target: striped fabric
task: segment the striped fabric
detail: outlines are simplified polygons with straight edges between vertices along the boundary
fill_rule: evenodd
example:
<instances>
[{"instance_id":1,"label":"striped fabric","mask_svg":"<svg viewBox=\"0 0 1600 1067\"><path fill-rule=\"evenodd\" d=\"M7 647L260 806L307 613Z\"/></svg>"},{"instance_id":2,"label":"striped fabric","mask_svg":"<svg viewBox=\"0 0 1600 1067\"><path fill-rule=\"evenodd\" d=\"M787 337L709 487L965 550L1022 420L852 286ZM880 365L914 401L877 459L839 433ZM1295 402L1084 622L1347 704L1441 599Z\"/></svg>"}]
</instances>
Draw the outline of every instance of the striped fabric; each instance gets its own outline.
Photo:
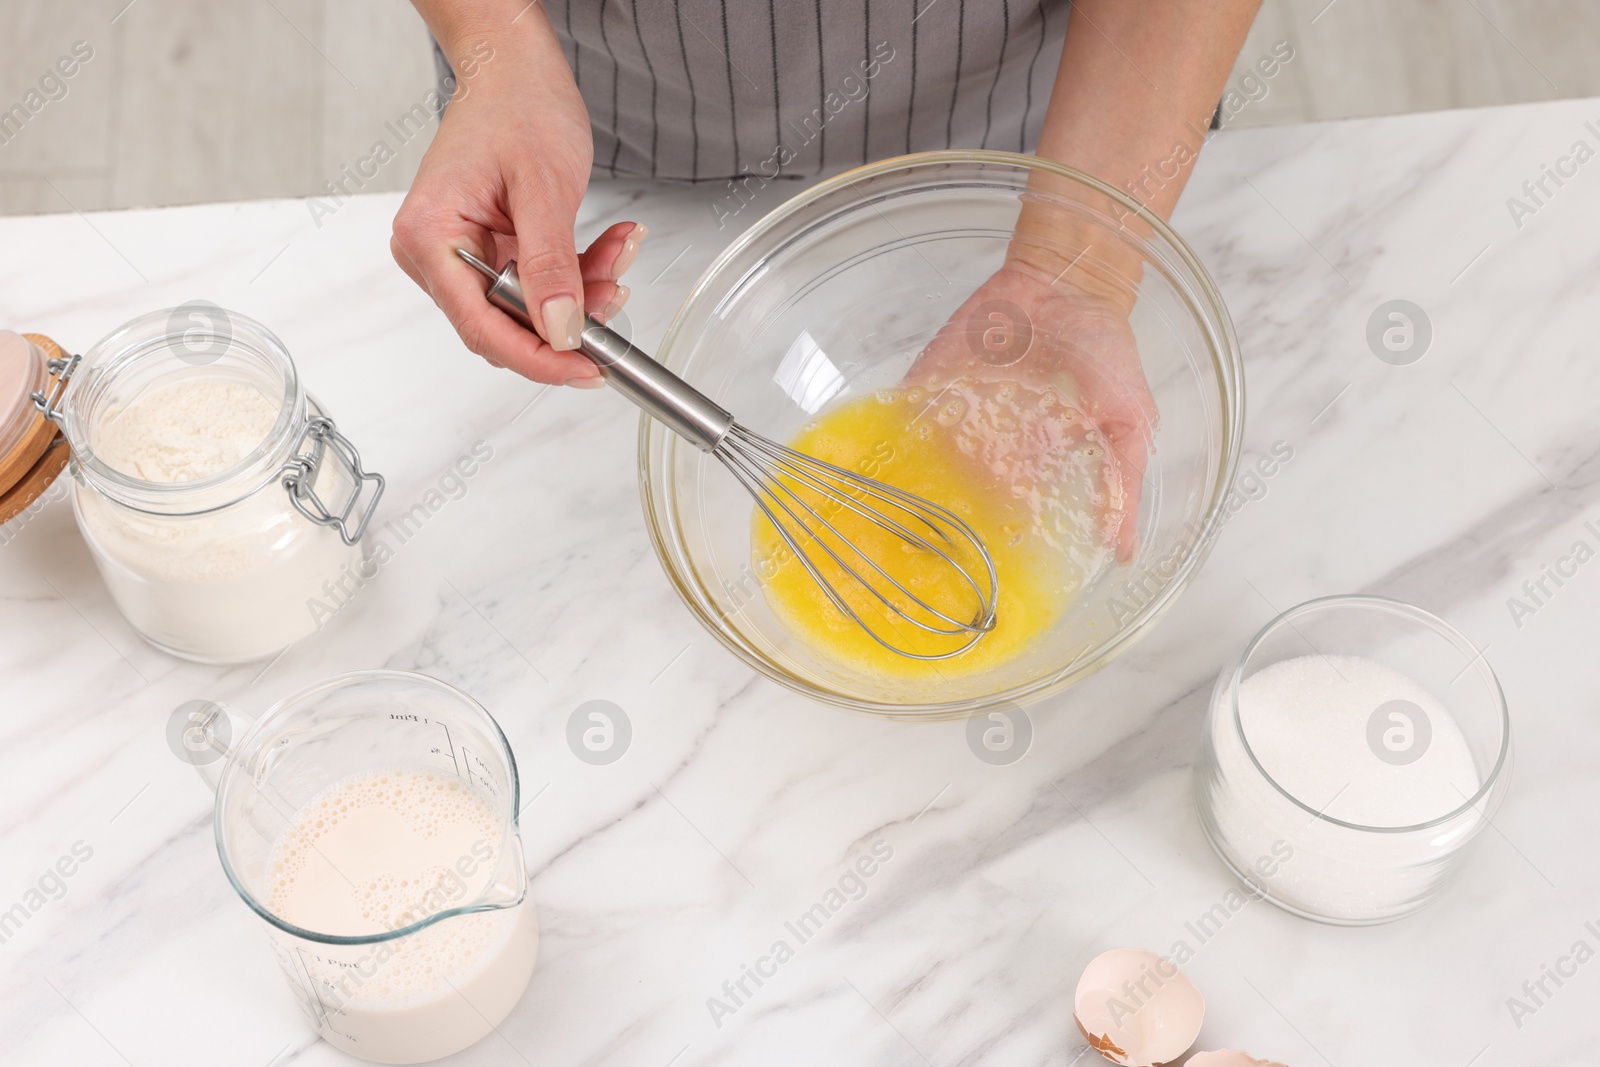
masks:
<instances>
[{"instance_id":1,"label":"striped fabric","mask_svg":"<svg viewBox=\"0 0 1600 1067\"><path fill-rule=\"evenodd\" d=\"M1038 138L1067 27L1068 0L544 0L589 110L595 141L595 175L717 182L745 174L797 177L829 173L906 152L959 147L1030 151Z\"/></svg>"}]
</instances>

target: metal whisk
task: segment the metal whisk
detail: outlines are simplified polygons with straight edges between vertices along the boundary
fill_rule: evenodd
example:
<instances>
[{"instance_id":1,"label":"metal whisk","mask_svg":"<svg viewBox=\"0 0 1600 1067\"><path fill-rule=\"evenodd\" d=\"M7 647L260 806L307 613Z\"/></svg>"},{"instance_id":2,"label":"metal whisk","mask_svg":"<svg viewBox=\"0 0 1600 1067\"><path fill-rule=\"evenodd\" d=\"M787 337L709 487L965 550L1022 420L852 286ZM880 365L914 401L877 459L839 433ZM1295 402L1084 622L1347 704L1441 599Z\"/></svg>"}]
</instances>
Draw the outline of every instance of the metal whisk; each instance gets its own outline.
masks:
<instances>
[{"instance_id":1,"label":"metal whisk","mask_svg":"<svg viewBox=\"0 0 1600 1067\"><path fill-rule=\"evenodd\" d=\"M973 529L953 512L928 500L778 444L745 428L727 411L593 317L586 317L580 346L612 387L678 434L720 461L747 491L830 603L889 651L918 660L940 660L960 654L995 627L998 581L992 557ZM956 577L962 605L935 607L894 577L833 522L844 509L890 536L891 543L929 555L930 568L948 568ZM468 251L457 248L458 255L491 281L486 298L531 330L532 326L512 260L498 272ZM914 651L902 643L920 633L951 638L955 647L930 653ZM812 555L813 550L824 552L845 584L842 590ZM864 619L860 609L880 606L883 621Z\"/></svg>"}]
</instances>

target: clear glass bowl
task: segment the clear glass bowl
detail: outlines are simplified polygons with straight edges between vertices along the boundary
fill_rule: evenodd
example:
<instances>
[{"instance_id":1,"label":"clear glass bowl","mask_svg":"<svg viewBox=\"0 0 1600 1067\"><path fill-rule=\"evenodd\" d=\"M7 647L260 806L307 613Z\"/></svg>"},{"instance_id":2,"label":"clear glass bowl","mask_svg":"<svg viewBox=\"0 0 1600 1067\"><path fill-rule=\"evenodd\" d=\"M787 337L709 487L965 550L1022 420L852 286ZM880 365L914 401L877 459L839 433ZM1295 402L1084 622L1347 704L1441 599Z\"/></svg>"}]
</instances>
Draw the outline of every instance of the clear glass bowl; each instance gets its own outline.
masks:
<instances>
[{"instance_id":1,"label":"clear glass bowl","mask_svg":"<svg viewBox=\"0 0 1600 1067\"><path fill-rule=\"evenodd\" d=\"M1201 825L1217 854L1251 891L1293 914L1337 925L1371 925L1408 916L1435 899L1461 870L1478 835L1488 826L1508 789L1512 738L1504 695L1492 670L1472 642L1444 621L1419 608L1383 597L1341 594L1303 603L1272 620L1218 676L1194 775ZM1255 675L1276 668L1298 677L1293 702L1286 704L1282 681L1243 700L1240 691ZM1393 671L1402 679L1373 680L1373 670Z\"/></svg>"},{"instance_id":2,"label":"clear glass bowl","mask_svg":"<svg viewBox=\"0 0 1600 1067\"><path fill-rule=\"evenodd\" d=\"M785 443L824 405L900 384L913 361L952 313L1005 262L1022 210L1054 214L1058 232L1074 235L1054 252L1114 280L1134 299L1130 321L1159 415L1143 489L1135 557L1098 575L1052 629L1022 654L983 673L913 685L841 664L798 639L768 607L751 565L751 499L720 465L649 418L641 424L641 487L647 523L664 568L691 611L730 650L766 676L814 699L869 712L944 718L1040 698L1075 684L1127 648L1169 609L1208 553L1238 461L1243 418L1242 367L1233 327L1213 281L1172 229L1123 193L1085 174L1028 155L969 151L920 154L866 166L815 186L775 210L727 248L694 287L655 355L757 432Z\"/></svg>"}]
</instances>

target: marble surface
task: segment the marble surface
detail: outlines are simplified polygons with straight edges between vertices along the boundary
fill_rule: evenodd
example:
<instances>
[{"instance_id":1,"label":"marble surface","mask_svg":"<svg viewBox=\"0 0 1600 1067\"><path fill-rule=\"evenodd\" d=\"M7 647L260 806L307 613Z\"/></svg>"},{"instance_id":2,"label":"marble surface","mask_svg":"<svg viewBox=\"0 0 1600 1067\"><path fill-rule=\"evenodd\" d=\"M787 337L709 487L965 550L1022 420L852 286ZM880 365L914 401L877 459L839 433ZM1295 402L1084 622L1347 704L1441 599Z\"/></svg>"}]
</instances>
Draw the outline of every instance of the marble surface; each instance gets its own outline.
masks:
<instances>
[{"instance_id":1,"label":"marble surface","mask_svg":"<svg viewBox=\"0 0 1600 1067\"><path fill-rule=\"evenodd\" d=\"M426 671L474 693L501 721L515 749L525 789L524 839L543 928L540 962L526 996L497 1033L453 1061L465 1064L1068 1064L1097 1062L1071 1024L1070 993L1084 962L1112 945L1168 947L1233 885L1201 836L1190 795L1203 706L1218 668L1276 611L1320 594L1366 590L1437 611L1483 647L1510 699L1518 750L1510 797L1455 886L1419 916L1378 928L1339 930L1252 903L1204 944L1185 968L1210 1002L1200 1047L1238 1047L1291 1064L1484 1066L1592 1062L1600 962L1586 962L1533 1014L1514 1020L1506 1001L1600 926L1600 735L1595 644L1600 564L1586 564L1531 616L1514 619L1506 602L1579 540L1600 510L1595 419L1600 160L1586 163L1518 227L1505 201L1579 140L1600 147L1600 100L1222 133L1207 150L1176 221L1220 284L1239 327L1248 374L1247 461L1285 442L1294 455L1230 522L1202 575L1161 626L1111 668L1033 711L1033 748L1009 767L974 759L961 723L895 724L817 707L755 676L696 628L660 573L643 529L635 482L635 415L618 396L544 389L479 363L389 260L386 239L397 196L358 197L318 228L300 201L0 220L0 326L43 331L80 350L133 314L202 296L271 324L346 432L390 481L380 520L415 504L477 440L495 455L325 630L269 664L220 670L173 660L142 643L110 604L62 499L48 502L0 543L0 909L11 907L75 846L93 855L0 946L0 1063L322 1065L342 1060L301 1022L259 928L218 870L207 790L163 739L170 709L200 695L253 711L336 671L382 666ZM648 220L654 232L632 273L635 336L658 340L683 292L727 239L708 206L721 190L596 187L579 220L585 234L620 216ZM720 1028L706 1006L877 841L892 850L867 887ZM608 767L579 762L564 741L568 714L589 699L613 700L632 719L632 748ZM1367 317L1395 297L1424 307L1435 335L1420 363L1391 367L1368 351ZM778 202L772 189L740 221Z\"/></svg>"}]
</instances>

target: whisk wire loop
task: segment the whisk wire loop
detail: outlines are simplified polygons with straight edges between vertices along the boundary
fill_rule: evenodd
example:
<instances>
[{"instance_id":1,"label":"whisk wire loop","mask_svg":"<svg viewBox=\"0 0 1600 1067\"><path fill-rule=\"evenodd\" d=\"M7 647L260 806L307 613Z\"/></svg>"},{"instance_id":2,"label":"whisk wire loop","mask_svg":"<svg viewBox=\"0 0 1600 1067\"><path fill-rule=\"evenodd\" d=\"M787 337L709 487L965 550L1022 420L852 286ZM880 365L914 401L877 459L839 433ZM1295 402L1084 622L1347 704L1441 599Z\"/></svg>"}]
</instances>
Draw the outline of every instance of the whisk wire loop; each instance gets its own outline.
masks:
<instances>
[{"instance_id":1,"label":"whisk wire loop","mask_svg":"<svg viewBox=\"0 0 1600 1067\"><path fill-rule=\"evenodd\" d=\"M908 658L939 661L962 653L994 626L998 584L993 563L982 541L965 521L948 509L879 481L773 443L736 424L713 452L748 492L831 604L887 649ZM850 511L912 547L932 554L959 575L973 595L975 610L970 619L955 618L928 603L895 578L801 494L796 485ZM968 635L968 639L950 650L934 653L916 652L888 638L867 622L813 559L797 530L832 560L839 570L885 609L884 620L901 640L909 637L898 624L904 622L925 633L946 637ZM988 589L983 588L957 554L971 555L987 571ZM840 549L864 562L901 600L864 575ZM859 500L868 497L905 516L912 525ZM907 604L948 625L948 629L918 616ZM915 526L924 527L946 547L942 548L917 531ZM837 539L837 549L822 531Z\"/></svg>"},{"instance_id":2,"label":"whisk wire loop","mask_svg":"<svg viewBox=\"0 0 1600 1067\"><path fill-rule=\"evenodd\" d=\"M948 534L927 516L868 484L874 482L834 465L757 438L747 442L771 458L771 466L764 470L766 492L789 497L910 602L954 628L947 630L910 620L931 633L948 636L985 629L981 624L981 609L976 620L955 619L936 609L901 583L783 481L783 474L921 550L947 557L955 547ZM843 492L812 475L810 467L845 481L865 494L881 499L923 523L950 548L941 549L884 513L857 503L850 492ZM822 538L816 537L818 544L845 570L893 611L897 606L841 558ZM981 605L984 593L966 570L956 568ZM947 512L940 517L959 525L959 518ZM894 488L883 484L884 489L901 496ZM929 509L939 508L927 503Z\"/></svg>"}]
</instances>

